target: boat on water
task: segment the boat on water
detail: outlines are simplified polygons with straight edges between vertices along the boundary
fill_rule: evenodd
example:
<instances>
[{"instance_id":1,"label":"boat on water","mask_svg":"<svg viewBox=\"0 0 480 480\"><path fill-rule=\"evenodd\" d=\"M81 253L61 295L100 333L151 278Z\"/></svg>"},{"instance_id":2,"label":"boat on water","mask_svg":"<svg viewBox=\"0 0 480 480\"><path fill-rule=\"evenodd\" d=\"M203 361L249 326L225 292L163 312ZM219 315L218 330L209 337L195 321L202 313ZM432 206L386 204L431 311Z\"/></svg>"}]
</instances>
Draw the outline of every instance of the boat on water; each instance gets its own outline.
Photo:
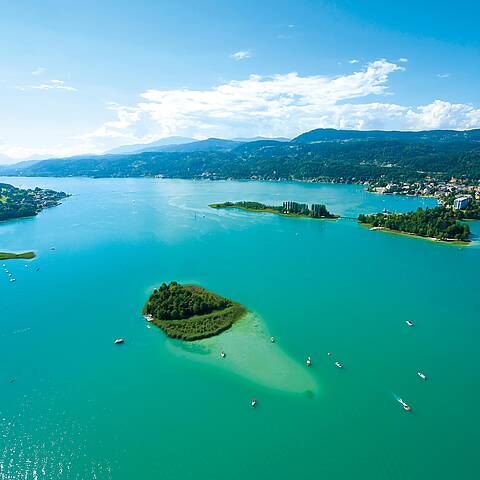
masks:
<instances>
[{"instance_id":1,"label":"boat on water","mask_svg":"<svg viewBox=\"0 0 480 480\"><path fill-rule=\"evenodd\" d=\"M332 352L328 352L327 354L328 356L332 356Z\"/></svg>"},{"instance_id":2,"label":"boat on water","mask_svg":"<svg viewBox=\"0 0 480 480\"><path fill-rule=\"evenodd\" d=\"M410 411L411 409L411 407L405 402L400 398L399 397L398 401L403 407L405 411Z\"/></svg>"},{"instance_id":3,"label":"boat on water","mask_svg":"<svg viewBox=\"0 0 480 480\"><path fill-rule=\"evenodd\" d=\"M275 338L273 335L270 339L272 343L275 343Z\"/></svg>"},{"instance_id":4,"label":"boat on water","mask_svg":"<svg viewBox=\"0 0 480 480\"><path fill-rule=\"evenodd\" d=\"M413 322L409 321L411 320L406 320L405 322L407 325L411 327L414 326Z\"/></svg>"},{"instance_id":5,"label":"boat on water","mask_svg":"<svg viewBox=\"0 0 480 480\"><path fill-rule=\"evenodd\" d=\"M10 282L14 282L17 280L14 278L10 278L9 282L10 280Z\"/></svg>"},{"instance_id":6,"label":"boat on water","mask_svg":"<svg viewBox=\"0 0 480 480\"><path fill-rule=\"evenodd\" d=\"M145 314L147 315L144 315L144 319L148 322L152 322L153 320L153 316L149 314Z\"/></svg>"},{"instance_id":7,"label":"boat on water","mask_svg":"<svg viewBox=\"0 0 480 480\"><path fill-rule=\"evenodd\" d=\"M306 361L306 365L310 367L312 363L311 358L312 357L308 356Z\"/></svg>"},{"instance_id":8,"label":"boat on water","mask_svg":"<svg viewBox=\"0 0 480 480\"><path fill-rule=\"evenodd\" d=\"M122 344L125 342L123 338L117 338L114 342L115 345Z\"/></svg>"},{"instance_id":9,"label":"boat on water","mask_svg":"<svg viewBox=\"0 0 480 480\"><path fill-rule=\"evenodd\" d=\"M226 355L224 351L223 350L220 354L222 358L225 358Z\"/></svg>"},{"instance_id":10,"label":"boat on water","mask_svg":"<svg viewBox=\"0 0 480 480\"><path fill-rule=\"evenodd\" d=\"M343 366L340 362L336 361L335 364L336 367L341 369L342 367L343 369Z\"/></svg>"},{"instance_id":11,"label":"boat on water","mask_svg":"<svg viewBox=\"0 0 480 480\"><path fill-rule=\"evenodd\" d=\"M426 380L426 376L425 374L421 372L417 372L417 374L421 379Z\"/></svg>"},{"instance_id":12,"label":"boat on water","mask_svg":"<svg viewBox=\"0 0 480 480\"><path fill-rule=\"evenodd\" d=\"M256 398L252 399L251 404L252 407L255 407L257 403L256 399L254 399Z\"/></svg>"}]
</instances>

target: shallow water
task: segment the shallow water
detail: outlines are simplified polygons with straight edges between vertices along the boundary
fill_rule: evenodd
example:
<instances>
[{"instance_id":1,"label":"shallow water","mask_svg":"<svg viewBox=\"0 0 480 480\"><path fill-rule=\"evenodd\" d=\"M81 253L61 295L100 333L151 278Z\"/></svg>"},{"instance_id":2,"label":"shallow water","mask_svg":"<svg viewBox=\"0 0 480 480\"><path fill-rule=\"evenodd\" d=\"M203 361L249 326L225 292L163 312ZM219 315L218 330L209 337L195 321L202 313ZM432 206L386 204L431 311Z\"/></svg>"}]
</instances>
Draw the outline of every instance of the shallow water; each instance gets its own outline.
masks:
<instances>
[{"instance_id":1,"label":"shallow water","mask_svg":"<svg viewBox=\"0 0 480 480\"><path fill-rule=\"evenodd\" d=\"M255 200L272 204L288 200L325 203L332 212L350 216L384 209L402 211L433 204L433 200L370 195L357 186L264 182L199 182L147 179L9 179L0 179L16 185L51 187L75 194L61 205L32 218L0 224L0 251L36 249L38 256L34 261L8 261L8 268L18 280L13 285L0 270L0 479L35 478L115 479L150 478L204 479L285 478L385 479L474 478L480 464L476 451L479 440L479 308L478 281L480 250L477 246L459 247L370 231L351 220L319 221L210 209L207 204L218 201ZM253 313L254 330L247 321L221 336L190 347L165 337L157 328L149 328L139 313L147 296L162 281L194 282L242 303ZM398 395L413 406L408 415L395 400ZM113 346L114 338L124 336L126 345ZM311 354L314 363L309 370L303 362ZM472 231L480 234L479 222L471 222ZM258 399L257 409L249 407L252 396ZM227 359L219 358L218 349L226 349ZM419 369L427 374L426 382L417 377ZM416 327L408 328L403 321L412 319ZM343 370L335 368L334 360L342 361ZM275 345L268 342L269 334L277 338Z\"/></svg>"}]
</instances>

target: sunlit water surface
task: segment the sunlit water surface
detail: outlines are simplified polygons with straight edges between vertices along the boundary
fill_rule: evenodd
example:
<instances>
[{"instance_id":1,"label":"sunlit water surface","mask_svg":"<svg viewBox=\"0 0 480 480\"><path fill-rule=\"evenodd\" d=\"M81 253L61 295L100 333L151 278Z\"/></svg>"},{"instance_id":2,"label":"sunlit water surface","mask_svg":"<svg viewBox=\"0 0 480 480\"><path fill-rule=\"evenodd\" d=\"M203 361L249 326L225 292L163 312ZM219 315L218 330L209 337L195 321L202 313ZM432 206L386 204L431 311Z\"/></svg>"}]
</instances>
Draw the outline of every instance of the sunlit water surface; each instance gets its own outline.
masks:
<instances>
[{"instance_id":1,"label":"sunlit water surface","mask_svg":"<svg viewBox=\"0 0 480 480\"><path fill-rule=\"evenodd\" d=\"M0 251L36 250L36 260L4 262L17 281L13 284L1 268L0 272L0 479L246 479L326 478L331 479L472 479L478 472L480 365L479 289L480 253L478 246L459 247L367 230L352 220L322 221L209 209L209 202L251 200L278 204L285 200L325 203L332 212L354 217L360 212L405 211L435 203L430 199L370 195L357 186L261 182L202 182L148 179L86 179L0 178L21 187L38 186L64 190L74 195L60 206L43 212L36 218L5 222L0 225ZM189 345L168 339L155 327L149 328L139 312L153 287L170 280L196 283L246 305L251 314L223 335ZM396 398L401 397L413 407L409 414L403 411ZM125 345L113 346L115 337L125 337ZM470 223L473 232L480 234L479 222ZM426 382L417 377L417 370L427 373ZM256 409L249 407L252 396L259 401ZM312 356L312 368L305 365L306 356ZM406 327L405 319L411 319L416 327Z\"/></svg>"}]
</instances>

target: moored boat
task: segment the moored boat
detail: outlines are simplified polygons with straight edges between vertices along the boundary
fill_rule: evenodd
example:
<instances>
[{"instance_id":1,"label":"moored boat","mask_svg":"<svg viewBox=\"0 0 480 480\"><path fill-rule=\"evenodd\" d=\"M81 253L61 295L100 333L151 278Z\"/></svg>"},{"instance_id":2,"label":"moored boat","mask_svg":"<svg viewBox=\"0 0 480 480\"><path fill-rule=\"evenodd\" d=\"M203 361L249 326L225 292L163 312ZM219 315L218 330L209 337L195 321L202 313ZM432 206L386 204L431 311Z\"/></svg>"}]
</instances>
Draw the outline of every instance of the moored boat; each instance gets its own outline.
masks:
<instances>
[{"instance_id":1,"label":"moored boat","mask_svg":"<svg viewBox=\"0 0 480 480\"><path fill-rule=\"evenodd\" d=\"M336 361L335 364L336 367L341 369L342 367L343 369L343 366L340 362Z\"/></svg>"}]
</instances>

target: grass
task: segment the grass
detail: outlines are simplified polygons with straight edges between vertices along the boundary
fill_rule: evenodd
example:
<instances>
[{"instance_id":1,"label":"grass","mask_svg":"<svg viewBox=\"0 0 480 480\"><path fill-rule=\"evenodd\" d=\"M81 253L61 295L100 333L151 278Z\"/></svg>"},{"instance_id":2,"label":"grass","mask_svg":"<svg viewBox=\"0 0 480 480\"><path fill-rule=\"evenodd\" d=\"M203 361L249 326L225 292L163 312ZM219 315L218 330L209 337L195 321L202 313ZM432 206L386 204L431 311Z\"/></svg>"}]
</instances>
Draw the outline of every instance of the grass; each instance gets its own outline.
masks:
<instances>
[{"instance_id":1,"label":"grass","mask_svg":"<svg viewBox=\"0 0 480 480\"><path fill-rule=\"evenodd\" d=\"M17 259L31 259L35 258L36 254L32 251L28 251L30 252L18 253L14 253L0 252L0 260Z\"/></svg>"},{"instance_id":2,"label":"grass","mask_svg":"<svg viewBox=\"0 0 480 480\"><path fill-rule=\"evenodd\" d=\"M207 314L201 315L195 315L184 319L166 320L153 317L152 323L159 327L168 337L188 341L192 341L215 336L230 328L233 324L247 313L246 308L237 303L205 290L200 287L191 285L187 285L183 287L203 290L209 294L217 296L227 301L227 306L221 309L215 310ZM143 308L143 314L148 314L151 296Z\"/></svg>"}]
</instances>

